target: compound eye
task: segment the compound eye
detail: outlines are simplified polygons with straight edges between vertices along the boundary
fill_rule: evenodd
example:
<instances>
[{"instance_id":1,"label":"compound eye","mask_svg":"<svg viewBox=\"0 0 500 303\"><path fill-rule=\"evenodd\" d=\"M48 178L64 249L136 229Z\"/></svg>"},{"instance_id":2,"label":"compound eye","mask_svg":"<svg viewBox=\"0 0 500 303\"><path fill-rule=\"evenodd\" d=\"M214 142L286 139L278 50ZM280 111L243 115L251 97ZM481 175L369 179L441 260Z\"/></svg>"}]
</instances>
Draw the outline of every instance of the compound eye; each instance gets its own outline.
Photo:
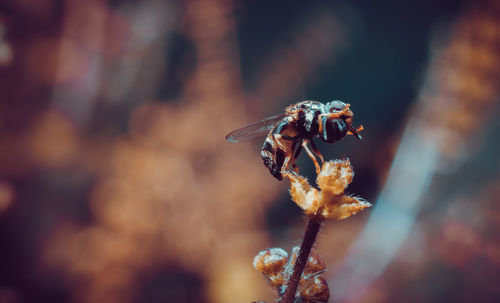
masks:
<instances>
[{"instance_id":1,"label":"compound eye","mask_svg":"<svg viewBox=\"0 0 500 303\"><path fill-rule=\"evenodd\" d=\"M341 119L335 119L326 117L322 117L322 122L321 120L323 130L321 134L320 133L320 138L324 141L328 143L332 143L337 141L343 138L347 133L348 127L345 121Z\"/></svg>"}]
</instances>

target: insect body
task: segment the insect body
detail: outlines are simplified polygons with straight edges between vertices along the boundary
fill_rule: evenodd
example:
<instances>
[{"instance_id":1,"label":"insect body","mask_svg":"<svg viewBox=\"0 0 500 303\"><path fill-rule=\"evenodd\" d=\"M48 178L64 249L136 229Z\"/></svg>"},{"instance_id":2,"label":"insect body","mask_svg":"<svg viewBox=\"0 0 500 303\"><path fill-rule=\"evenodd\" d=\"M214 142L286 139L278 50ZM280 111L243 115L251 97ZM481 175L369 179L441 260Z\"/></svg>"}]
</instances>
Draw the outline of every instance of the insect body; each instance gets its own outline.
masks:
<instances>
[{"instance_id":1,"label":"insect body","mask_svg":"<svg viewBox=\"0 0 500 303\"><path fill-rule=\"evenodd\" d=\"M267 134L262 149L261 155L265 165L278 180L282 180L284 174L288 173L287 169L291 165L295 168L294 163L303 148L315 164L317 173L321 172L320 167L314 155L317 155L323 163L323 157L314 144L313 137L317 137L328 143L336 142L350 133L361 139L358 132L363 129L362 125L355 130L352 126L353 112L349 109L350 105L337 100L325 104L315 101L303 101L287 107L284 114L264 119L234 131L226 136L226 140L230 142L239 142L251 140ZM308 143L311 147L312 151L308 148Z\"/></svg>"}]
</instances>

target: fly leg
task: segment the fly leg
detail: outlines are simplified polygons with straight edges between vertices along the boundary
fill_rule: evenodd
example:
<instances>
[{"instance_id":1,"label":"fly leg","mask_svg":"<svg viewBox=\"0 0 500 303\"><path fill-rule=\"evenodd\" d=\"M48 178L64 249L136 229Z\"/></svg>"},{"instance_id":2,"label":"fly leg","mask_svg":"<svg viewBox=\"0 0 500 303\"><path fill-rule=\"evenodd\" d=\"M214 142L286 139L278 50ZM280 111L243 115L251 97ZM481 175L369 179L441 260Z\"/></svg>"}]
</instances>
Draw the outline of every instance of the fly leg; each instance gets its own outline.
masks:
<instances>
[{"instance_id":1,"label":"fly leg","mask_svg":"<svg viewBox=\"0 0 500 303\"><path fill-rule=\"evenodd\" d=\"M283 135L278 133L273 135L275 139L275 140L282 151L286 153L286 155L281 168L281 174L287 176L289 175L288 168L291 164L294 172L298 174L298 168L295 164L295 161L299 154L300 154L300 150L293 151L293 147L291 152L288 148L282 144L281 140L285 140L293 142L298 140L298 136L293 136Z\"/></svg>"},{"instance_id":2,"label":"fly leg","mask_svg":"<svg viewBox=\"0 0 500 303\"><path fill-rule=\"evenodd\" d=\"M292 165L292 169L295 174L299 174L299 168L295 163L296 160L300 154L302 149L302 147L300 144L293 150L295 150L292 157L290 157L286 163L286 165L283 165L282 172L282 174L286 172L287 174L288 172L288 166Z\"/></svg>"},{"instance_id":3,"label":"fly leg","mask_svg":"<svg viewBox=\"0 0 500 303\"><path fill-rule=\"evenodd\" d=\"M318 175L321 171L320 167L317 161L317 160L314 155L309 149L307 145L307 142L308 144L309 140L304 140L301 145L304 149L313 162L315 166L316 170L316 172Z\"/></svg>"},{"instance_id":4,"label":"fly leg","mask_svg":"<svg viewBox=\"0 0 500 303\"><path fill-rule=\"evenodd\" d=\"M359 135L359 132L363 130L365 128L362 125L357 128L358 129L350 128L352 129L348 131L347 134L351 135L355 135L358 139L362 139L361 135Z\"/></svg>"},{"instance_id":5,"label":"fly leg","mask_svg":"<svg viewBox=\"0 0 500 303\"><path fill-rule=\"evenodd\" d=\"M293 171L297 174L299 174L299 168L295 163L295 162L299 156L302 150L302 146L300 143L295 150L292 160L292 167Z\"/></svg>"},{"instance_id":6,"label":"fly leg","mask_svg":"<svg viewBox=\"0 0 500 303\"><path fill-rule=\"evenodd\" d=\"M288 166L291 159L291 157L289 154L285 159L282 166L281 171L282 176L284 176L290 179L291 178L291 174L287 169Z\"/></svg>"},{"instance_id":7,"label":"fly leg","mask_svg":"<svg viewBox=\"0 0 500 303\"><path fill-rule=\"evenodd\" d=\"M310 143L312 150L317 157L321 160L321 164L322 166L325 161L323 156L315 144L313 139L310 139Z\"/></svg>"},{"instance_id":8,"label":"fly leg","mask_svg":"<svg viewBox=\"0 0 500 303\"><path fill-rule=\"evenodd\" d=\"M295 151L292 156L288 156L285 160L281 171L281 174L286 177L291 181L296 179L299 174L299 168L295 163L296 160L300 154L303 147L299 144L295 150ZM293 173L289 171L288 170L288 166L292 165L290 166L292 166Z\"/></svg>"},{"instance_id":9,"label":"fly leg","mask_svg":"<svg viewBox=\"0 0 500 303\"><path fill-rule=\"evenodd\" d=\"M291 163L294 171L294 172L298 174L298 166L294 165L296 160L300 154L303 148L314 163L316 169L316 173L319 174L321 170L320 166L315 156L308 147L307 144L311 141L311 145L316 154L320 159L324 163L324 158L314 144L312 140L307 140L303 140L301 144L297 148L292 157L289 155L286 157L281 170L282 174L288 173L288 167ZM280 135L280 138L291 140L295 140L297 138L285 136Z\"/></svg>"}]
</instances>

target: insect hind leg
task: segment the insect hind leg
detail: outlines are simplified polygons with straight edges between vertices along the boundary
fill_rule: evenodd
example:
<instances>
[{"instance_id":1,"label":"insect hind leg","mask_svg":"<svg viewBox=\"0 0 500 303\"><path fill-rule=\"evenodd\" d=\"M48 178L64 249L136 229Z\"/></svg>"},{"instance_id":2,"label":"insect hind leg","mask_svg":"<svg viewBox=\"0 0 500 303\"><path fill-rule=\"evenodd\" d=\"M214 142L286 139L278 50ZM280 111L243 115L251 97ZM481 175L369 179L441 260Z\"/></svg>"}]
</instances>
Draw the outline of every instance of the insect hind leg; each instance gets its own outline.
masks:
<instances>
[{"instance_id":1,"label":"insect hind leg","mask_svg":"<svg viewBox=\"0 0 500 303\"><path fill-rule=\"evenodd\" d=\"M284 176L289 178L289 179L291 178L291 174L288 170L287 168L290 164L290 160L293 160L291 156L289 154L285 159L282 167L280 172L281 176ZM295 164L292 165L295 167Z\"/></svg>"},{"instance_id":2,"label":"insect hind leg","mask_svg":"<svg viewBox=\"0 0 500 303\"><path fill-rule=\"evenodd\" d=\"M283 175L288 176L288 168L290 164L292 164L295 172L296 168L294 163L296 158L293 158L295 148L289 146L295 146L296 142L299 138L298 136L292 136L280 133L283 131L283 127L281 126L275 129L266 139L263 145L261 155L265 165L274 177L281 181L283 177ZM290 141L287 143L284 141Z\"/></svg>"},{"instance_id":3,"label":"insect hind leg","mask_svg":"<svg viewBox=\"0 0 500 303\"><path fill-rule=\"evenodd\" d=\"M313 139L311 139L309 140L311 147L311 148L315 155L321 160L321 164L323 164L325 161L323 156L315 144Z\"/></svg>"},{"instance_id":4,"label":"insect hind leg","mask_svg":"<svg viewBox=\"0 0 500 303\"><path fill-rule=\"evenodd\" d=\"M291 163L293 171L297 174L299 173L299 168L295 163L295 162L298 158L299 157L301 152L303 148L301 144L297 144L297 146L295 150L294 154L292 158L292 162Z\"/></svg>"},{"instance_id":5,"label":"insect hind leg","mask_svg":"<svg viewBox=\"0 0 500 303\"><path fill-rule=\"evenodd\" d=\"M321 171L320 166L317 161L317 160L314 155L309 149L307 145L307 142L308 144L309 140L304 140L301 145L304 149L313 162L315 166L316 170L316 172L318 175Z\"/></svg>"}]
</instances>

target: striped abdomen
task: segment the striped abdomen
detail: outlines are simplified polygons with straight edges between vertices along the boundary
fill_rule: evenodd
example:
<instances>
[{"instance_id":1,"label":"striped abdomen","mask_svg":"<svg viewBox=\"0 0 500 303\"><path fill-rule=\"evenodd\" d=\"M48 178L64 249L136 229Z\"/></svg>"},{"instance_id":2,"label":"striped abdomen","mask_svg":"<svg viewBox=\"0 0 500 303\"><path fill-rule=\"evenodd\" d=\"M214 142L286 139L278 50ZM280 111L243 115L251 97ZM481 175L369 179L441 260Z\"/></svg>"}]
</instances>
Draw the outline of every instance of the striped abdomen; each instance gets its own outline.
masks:
<instances>
[{"instance_id":1,"label":"striped abdomen","mask_svg":"<svg viewBox=\"0 0 500 303\"><path fill-rule=\"evenodd\" d=\"M274 177L281 181L282 177L281 171L283 166L284 160L286 156L286 152L277 146L277 144L272 133L270 133L267 137L262 147L261 156L264 164L269 170Z\"/></svg>"}]
</instances>

